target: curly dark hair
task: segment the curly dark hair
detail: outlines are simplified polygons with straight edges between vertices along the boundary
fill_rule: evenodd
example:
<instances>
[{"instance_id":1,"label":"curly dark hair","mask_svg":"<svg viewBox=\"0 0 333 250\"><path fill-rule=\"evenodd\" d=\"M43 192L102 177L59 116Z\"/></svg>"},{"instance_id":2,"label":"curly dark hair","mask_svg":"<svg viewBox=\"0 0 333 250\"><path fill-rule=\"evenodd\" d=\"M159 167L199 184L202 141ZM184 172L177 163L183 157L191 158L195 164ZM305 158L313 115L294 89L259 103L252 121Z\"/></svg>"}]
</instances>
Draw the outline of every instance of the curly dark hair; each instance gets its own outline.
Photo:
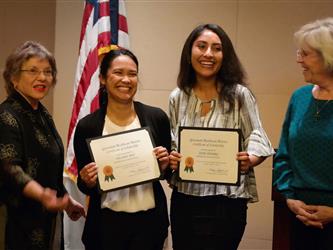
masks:
<instances>
[{"instance_id":1,"label":"curly dark hair","mask_svg":"<svg viewBox=\"0 0 333 250\"><path fill-rule=\"evenodd\" d=\"M228 102L230 105L228 112L233 110L235 106L235 99L237 98L235 92L236 85L239 84L246 86L245 80L246 74L237 56L231 41L225 31L217 24L203 24L196 27L190 34L186 40L182 51L180 63L180 68L177 79L177 84L179 88L189 95L191 90L196 83L196 74L191 63L192 47L194 42L205 30L209 30L215 33L220 39L222 43L223 62L221 67L216 76L217 89L219 90L219 98Z\"/></svg>"}]
</instances>

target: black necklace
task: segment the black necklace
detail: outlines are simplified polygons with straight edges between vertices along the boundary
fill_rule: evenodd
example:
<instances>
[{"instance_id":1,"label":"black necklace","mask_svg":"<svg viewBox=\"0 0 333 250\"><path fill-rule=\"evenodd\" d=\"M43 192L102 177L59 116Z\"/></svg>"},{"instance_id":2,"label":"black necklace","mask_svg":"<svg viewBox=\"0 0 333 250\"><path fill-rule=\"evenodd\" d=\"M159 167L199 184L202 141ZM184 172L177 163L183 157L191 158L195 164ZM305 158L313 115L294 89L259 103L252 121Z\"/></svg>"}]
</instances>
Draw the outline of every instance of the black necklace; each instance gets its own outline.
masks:
<instances>
[{"instance_id":1,"label":"black necklace","mask_svg":"<svg viewBox=\"0 0 333 250\"><path fill-rule=\"evenodd\" d=\"M327 105L331 100L327 100L322 106L319 106L319 101L316 101L316 111L314 115L315 119L318 120L320 119L320 113Z\"/></svg>"}]
</instances>

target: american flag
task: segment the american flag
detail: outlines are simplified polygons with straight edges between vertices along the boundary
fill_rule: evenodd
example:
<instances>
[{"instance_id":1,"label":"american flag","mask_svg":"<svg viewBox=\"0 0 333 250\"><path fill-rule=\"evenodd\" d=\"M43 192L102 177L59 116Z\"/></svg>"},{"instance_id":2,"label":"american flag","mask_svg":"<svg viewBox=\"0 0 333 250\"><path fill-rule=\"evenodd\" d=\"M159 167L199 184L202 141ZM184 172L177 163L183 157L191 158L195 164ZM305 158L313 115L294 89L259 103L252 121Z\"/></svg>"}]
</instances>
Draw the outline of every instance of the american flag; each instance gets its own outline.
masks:
<instances>
[{"instance_id":1,"label":"american flag","mask_svg":"<svg viewBox=\"0 0 333 250\"><path fill-rule=\"evenodd\" d=\"M64 172L64 181L67 189L71 196L79 202L84 203L85 197L80 193L75 184L78 173L76 163L73 146L73 141L76 125L80 119L97 109L99 105L98 99L99 81L99 65L100 57L109 51L118 47L129 48L129 42L128 31L124 0L86 0L84 8L80 38L79 54L75 78L73 103L71 120L70 121L67 142L67 151ZM65 214L64 221L64 238L66 250L74 250L85 249L80 241L84 223L83 219L73 224Z\"/></svg>"},{"instance_id":2,"label":"american flag","mask_svg":"<svg viewBox=\"0 0 333 250\"><path fill-rule=\"evenodd\" d=\"M72 112L69 128L67 142L67 154L65 164L65 171L71 178L75 179L77 175L77 170L73 146L73 139L75 130L78 120L97 109L98 105L99 73L99 60L100 56L117 47L129 48L129 42L127 22L125 10L125 4L123 0L86 0L85 5L82 23L80 39L80 47L75 79L74 90L74 96Z\"/></svg>"}]
</instances>

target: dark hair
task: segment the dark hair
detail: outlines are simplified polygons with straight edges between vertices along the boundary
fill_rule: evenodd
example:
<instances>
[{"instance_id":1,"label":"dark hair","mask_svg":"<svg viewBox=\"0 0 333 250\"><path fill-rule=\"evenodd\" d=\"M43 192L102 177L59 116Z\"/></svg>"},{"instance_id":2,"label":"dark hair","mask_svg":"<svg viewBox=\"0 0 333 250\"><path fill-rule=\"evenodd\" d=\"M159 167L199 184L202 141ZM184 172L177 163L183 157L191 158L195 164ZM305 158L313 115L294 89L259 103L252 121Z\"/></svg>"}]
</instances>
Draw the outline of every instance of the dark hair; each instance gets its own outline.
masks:
<instances>
[{"instance_id":1,"label":"dark hair","mask_svg":"<svg viewBox=\"0 0 333 250\"><path fill-rule=\"evenodd\" d=\"M112 50L104 55L100 65L100 76L105 79L107 78L107 73L114 59L118 57L119 56L124 55L129 57L133 60L137 67L137 72L139 69L139 65L137 57L130 51L126 49L121 48L121 49ZM106 107L107 103L107 93L106 89L104 85L101 85L99 91L99 103L101 107Z\"/></svg>"},{"instance_id":2,"label":"dark hair","mask_svg":"<svg viewBox=\"0 0 333 250\"><path fill-rule=\"evenodd\" d=\"M237 84L246 85L245 80L245 72L235 52L234 48L230 39L224 30L216 24L204 24L196 27L187 38L182 51L180 63L180 68L177 79L177 84L179 88L189 95L196 82L196 74L191 63L192 47L194 42L205 30L209 30L215 33L220 39L222 43L222 48L223 58L222 65L216 76L217 82L216 82L219 93L219 98L228 102L230 105L229 111L233 110L235 106L235 89Z\"/></svg>"},{"instance_id":3,"label":"dark hair","mask_svg":"<svg viewBox=\"0 0 333 250\"><path fill-rule=\"evenodd\" d=\"M33 41L26 41L15 49L8 57L6 61L5 69L3 75L5 82L5 88L8 95L12 94L15 90L14 86L11 80L13 76L19 76L21 68L24 62L28 60L33 57L35 57L48 60L52 70L53 84L55 84L57 80L56 78L57 72L56 64L54 56L42 45L40 43Z\"/></svg>"}]
</instances>

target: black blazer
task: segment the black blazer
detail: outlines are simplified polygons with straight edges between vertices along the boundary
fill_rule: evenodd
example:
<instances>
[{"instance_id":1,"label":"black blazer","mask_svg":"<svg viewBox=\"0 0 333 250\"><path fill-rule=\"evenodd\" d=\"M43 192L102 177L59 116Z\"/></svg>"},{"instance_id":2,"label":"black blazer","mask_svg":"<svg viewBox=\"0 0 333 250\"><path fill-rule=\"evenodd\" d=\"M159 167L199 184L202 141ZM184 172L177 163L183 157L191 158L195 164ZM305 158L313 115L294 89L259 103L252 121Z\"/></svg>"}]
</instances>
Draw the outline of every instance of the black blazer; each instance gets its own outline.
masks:
<instances>
[{"instance_id":1,"label":"black blazer","mask_svg":"<svg viewBox=\"0 0 333 250\"><path fill-rule=\"evenodd\" d=\"M74 139L74 149L78 167L78 173L87 164L92 162L87 144L85 139L103 135L102 134L106 112L105 107L100 109L91 114L88 115L80 120L76 128ZM169 120L165 112L158 108L152 107L139 102L134 102L134 107L142 127L146 126L150 128L156 146L162 146L167 148L170 153L171 140ZM82 237L82 240L87 249L100 249L97 242L100 242L99 235L99 223L104 223L100 221L101 201L100 193L97 187L92 188L88 188L78 175L77 185L82 192L90 196L88 211L85 225ZM155 207L154 209L161 219L160 223L161 227L160 228L161 234L167 235L167 231L169 224L166 199L163 189L159 181L154 181L153 185L155 200ZM171 170L168 168L166 175L169 175Z\"/></svg>"}]
</instances>

